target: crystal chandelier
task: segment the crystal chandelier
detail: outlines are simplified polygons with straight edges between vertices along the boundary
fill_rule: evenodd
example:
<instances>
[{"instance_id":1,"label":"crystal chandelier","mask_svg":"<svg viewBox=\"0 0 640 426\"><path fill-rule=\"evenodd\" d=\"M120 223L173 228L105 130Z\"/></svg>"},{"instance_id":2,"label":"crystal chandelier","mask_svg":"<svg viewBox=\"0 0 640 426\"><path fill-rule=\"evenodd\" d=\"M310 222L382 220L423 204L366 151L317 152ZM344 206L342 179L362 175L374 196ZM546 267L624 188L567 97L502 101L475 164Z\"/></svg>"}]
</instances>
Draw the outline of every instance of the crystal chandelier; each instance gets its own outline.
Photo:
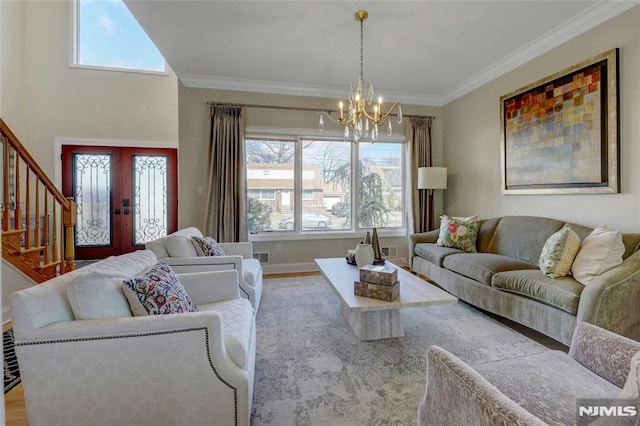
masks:
<instances>
[{"instance_id":1,"label":"crystal chandelier","mask_svg":"<svg viewBox=\"0 0 640 426\"><path fill-rule=\"evenodd\" d=\"M397 124L402 123L402 110L399 102L395 102L387 111L383 113L382 97L378 97L377 102L374 103L374 89L371 80L364 84L363 59L364 46L363 23L369 16L367 11L361 10L354 14L356 20L360 22L360 73L356 85L350 84L347 111L345 115L343 101L339 101L339 118L332 118L329 112L321 112L319 126L320 130L324 130L324 115L338 125L344 125L344 141L352 141L357 144L362 138L370 138L372 143L378 140L379 128L387 124L387 135L392 135L391 119L393 111L397 108ZM367 110L373 103L373 110Z\"/></svg>"}]
</instances>

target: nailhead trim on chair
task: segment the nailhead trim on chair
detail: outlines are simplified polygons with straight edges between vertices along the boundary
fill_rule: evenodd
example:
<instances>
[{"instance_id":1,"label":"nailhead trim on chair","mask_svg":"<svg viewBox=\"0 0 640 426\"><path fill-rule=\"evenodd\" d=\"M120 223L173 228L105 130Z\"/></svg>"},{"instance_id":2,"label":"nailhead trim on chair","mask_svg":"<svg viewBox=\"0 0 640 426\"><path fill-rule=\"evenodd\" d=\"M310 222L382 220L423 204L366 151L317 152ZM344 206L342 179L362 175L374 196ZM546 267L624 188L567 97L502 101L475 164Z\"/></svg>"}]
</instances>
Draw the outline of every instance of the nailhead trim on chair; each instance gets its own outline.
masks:
<instances>
[{"instance_id":1,"label":"nailhead trim on chair","mask_svg":"<svg viewBox=\"0 0 640 426\"><path fill-rule=\"evenodd\" d=\"M224 384L233 390L234 400L234 422L236 426L238 425L238 402L237 389L221 377L214 365L210 353L210 339L208 327L196 327L194 328L187 328L168 331L162 331L114 336L100 336L81 338L75 338L59 339L27 342L15 343L15 346L31 346L47 344L73 342L106 340L126 338L131 338L161 335L197 331L204 331L205 335L205 341L207 352L207 356L209 363L217 378Z\"/></svg>"}]
</instances>

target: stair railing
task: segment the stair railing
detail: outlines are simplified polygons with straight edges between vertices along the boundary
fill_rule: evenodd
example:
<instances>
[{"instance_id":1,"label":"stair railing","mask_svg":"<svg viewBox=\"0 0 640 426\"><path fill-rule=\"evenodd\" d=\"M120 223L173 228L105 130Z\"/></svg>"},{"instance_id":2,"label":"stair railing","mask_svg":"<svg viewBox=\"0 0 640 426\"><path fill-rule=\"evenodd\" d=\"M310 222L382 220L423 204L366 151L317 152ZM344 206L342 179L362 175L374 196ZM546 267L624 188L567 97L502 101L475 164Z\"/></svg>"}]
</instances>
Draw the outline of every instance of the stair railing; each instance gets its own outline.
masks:
<instances>
[{"instance_id":1,"label":"stair railing","mask_svg":"<svg viewBox=\"0 0 640 426\"><path fill-rule=\"evenodd\" d=\"M0 218L2 234L2 257L38 283L75 269L74 256L74 227L76 219L76 205L72 197L66 197L59 191L4 121L0 117L0 141L2 148L2 192L0 196Z\"/></svg>"}]
</instances>

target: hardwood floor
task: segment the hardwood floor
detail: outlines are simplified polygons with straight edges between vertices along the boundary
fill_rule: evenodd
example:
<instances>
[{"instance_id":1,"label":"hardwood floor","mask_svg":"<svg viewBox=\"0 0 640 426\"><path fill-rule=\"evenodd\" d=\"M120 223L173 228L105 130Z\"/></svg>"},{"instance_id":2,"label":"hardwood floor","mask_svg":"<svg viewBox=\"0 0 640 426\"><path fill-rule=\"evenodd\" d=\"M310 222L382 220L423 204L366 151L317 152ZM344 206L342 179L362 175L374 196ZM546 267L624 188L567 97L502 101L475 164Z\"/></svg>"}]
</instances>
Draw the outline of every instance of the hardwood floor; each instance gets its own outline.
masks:
<instances>
[{"instance_id":1,"label":"hardwood floor","mask_svg":"<svg viewBox=\"0 0 640 426\"><path fill-rule=\"evenodd\" d=\"M6 426L27 426L28 423L22 384L20 384L4 395L5 405L5 416ZM544 335L512 321L487 313L495 319L508 326L518 332L551 349L560 350L567 352L568 347ZM273 274L265 275L264 278L282 278L306 275L319 275L319 272L310 272L308 273L293 273ZM11 323L3 325L3 332L11 327Z\"/></svg>"}]
</instances>

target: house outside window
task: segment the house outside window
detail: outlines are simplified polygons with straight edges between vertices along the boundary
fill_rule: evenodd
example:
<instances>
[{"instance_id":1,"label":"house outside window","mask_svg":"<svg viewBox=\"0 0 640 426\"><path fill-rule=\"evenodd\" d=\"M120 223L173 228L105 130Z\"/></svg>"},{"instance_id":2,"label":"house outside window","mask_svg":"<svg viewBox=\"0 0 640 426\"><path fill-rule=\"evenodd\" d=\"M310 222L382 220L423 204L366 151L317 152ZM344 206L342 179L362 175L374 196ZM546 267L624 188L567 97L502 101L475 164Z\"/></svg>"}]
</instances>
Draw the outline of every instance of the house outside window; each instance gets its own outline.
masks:
<instances>
[{"instance_id":1,"label":"house outside window","mask_svg":"<svg viewBox=\"0 0 640 426\"><path fill-rule=\"evenodd\" d=\"M91 0L74 0L73 5L73 12L74 32L72 65L77 67L97 69L166 74L166 64L164 58L125 5L122 0L99 1Z\"/></svg>"},{"instance_id":2,"label":"house outside window","mask_svg":"<svg viewBox=\"0 0 640 426\"><path fill-rule=\"evenodd\" d=\"M353 144L339 139L323 139L298 135L289 139L285 135L279 138L262 139L249 135L246 141L247 181L249 204L249 233L274 232L290 234L305 234L359 232L376 227L380 229L405 229L404 179L405 166L404 145L401 141Z\"/></svg>"}]
</instances>

